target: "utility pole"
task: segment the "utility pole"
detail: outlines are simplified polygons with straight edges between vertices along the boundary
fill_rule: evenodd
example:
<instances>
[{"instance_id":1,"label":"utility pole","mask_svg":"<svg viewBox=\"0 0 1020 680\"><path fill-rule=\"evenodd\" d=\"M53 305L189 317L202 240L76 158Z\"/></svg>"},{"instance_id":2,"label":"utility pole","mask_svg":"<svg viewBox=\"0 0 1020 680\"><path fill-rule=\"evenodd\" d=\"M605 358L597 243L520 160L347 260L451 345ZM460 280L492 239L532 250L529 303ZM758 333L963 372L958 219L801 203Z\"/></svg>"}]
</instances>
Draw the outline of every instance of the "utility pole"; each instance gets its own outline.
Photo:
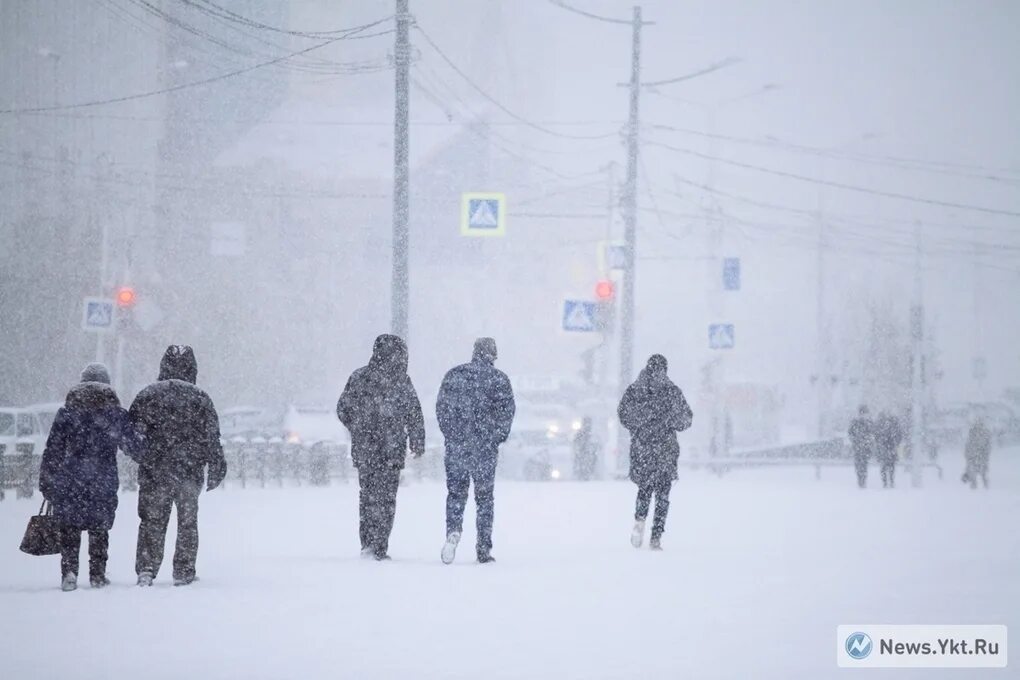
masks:
<instances>
[{"instance_id":1,"label":"utility pole","mask_svg":"<svg viewBox=\"0 0 1020 680\"><path fill-rule=\"evenodd\" d=\"M818 224L819 234L817 257L816 309L817 356L816 381L818 408L817 417L818 441L826 439L828 432L827 418L829 405L828 401L829 341L825 306L826 302L826 265L825 258L828 241L827 227L822 206L821 194L819 194Z\"/></svg>"},{"instance_id":2,"label":"utility pole","mask_svg":"<svg viewBox=\"0 0 1020 680\"><path fill-rule=\"evenodd\" d=\"M922 486L922 451L924 439L922 431L923 425L924 372L924 330L923 277L922 270L923 248L921 224L919 220L915 224L915 258L913 302L910 315L912 350L911 449L911 479L913 487L918 488Z\"/></svg>"},{"instance_id":3,"label":"utility pole","mask_svg":"<svg viewBox=\"0 0 1020 680\"><path fill-rule=\"evenodd\" d=\"M393 205L391 316L391 331L408 342L409 286L409 76L410 52L409 35L410 25L409 0L396 0L396 35L394 56L395 68L394 180Z\"/></svg>"},{"instance_id":4,"label":"utility pole","mask_svg":"<svg viewBox=\"0 0 1020 680\"><path fill-rule=\"evenodd\" d=\"M637 177L639 158L639 106L641 85L640 78L640 59L642 18L640 5L633 8L632 31L632 63L629 98L629 113L627 129L627 162L625 183L623 189L622 203L624 222L624 254L625 264L621 305L620 366L618 392L622 393L632 380L633 355L634 347L636 234L637 226ZM626 430L621 427L618 431L617 444L621 463L625 462Z\"/></svg>"},{"instance_id":5,"label":"utility pole","mask_svg":"<svg viewBox=\"0 0 1020 680\"><path fill-rule=\"evenodd\" d=\"M642 23L640 6L634 6L633 13L632 66L630 84L629 116L627 130L627 164L622 204L625 230L624 235L624 248L625 266L623 277L621 320L621 357L619 389L621 393L632 380L635 305L637 202L637 178L639 158L639 119L641 31Z\"/></svg>"}]
</instances>

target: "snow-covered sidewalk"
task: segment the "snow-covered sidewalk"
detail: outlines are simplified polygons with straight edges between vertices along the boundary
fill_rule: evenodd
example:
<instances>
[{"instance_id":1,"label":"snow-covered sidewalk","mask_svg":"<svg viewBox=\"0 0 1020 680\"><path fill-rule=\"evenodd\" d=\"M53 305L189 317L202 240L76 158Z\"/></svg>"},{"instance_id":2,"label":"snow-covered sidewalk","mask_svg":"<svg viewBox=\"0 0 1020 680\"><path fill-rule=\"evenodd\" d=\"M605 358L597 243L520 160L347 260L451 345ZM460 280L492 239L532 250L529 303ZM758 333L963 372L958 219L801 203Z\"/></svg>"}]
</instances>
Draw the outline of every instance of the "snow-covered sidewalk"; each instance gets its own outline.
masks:
<instances>
[{"instance_id":1,"label":"snow-covered sidewalk","mask_svg":"<svg viewBox=\"0 0 1020 680\"><path fill-rule=\"evenodd\" d=\"M357 486L219 491L201 496L199 583L186 589L169 586L171 543L156 588L134 588L135 495L124 494L111 540L110 589L89 591L84 550L79 591L60 593L58 558L30 558L16 549L36 501L0 502L0 630L3 676L15 678L518 678L829 678L838 676L833 641L839 623L1003 623L1020 632L1020 450L997 451L992 460L992 490L974 492L960 484L953 457L941 483L930 472L925 490L856 490L851 471L827 470L819 482L808 469L737 471L721 479L686 471L676 486L663 554L629 547L633 491L630 483L497 483L494 566L473 563L473 531L467 530L456 564L445 568L438 560L443 538L444 488L437 484L411 484L401 489L389 563L365 562L357 556ZM931 678L933 671L870 671L868 677ZM996 677L1017 677L1008 670L979 672Z\"/></svg>"}]
</instances>

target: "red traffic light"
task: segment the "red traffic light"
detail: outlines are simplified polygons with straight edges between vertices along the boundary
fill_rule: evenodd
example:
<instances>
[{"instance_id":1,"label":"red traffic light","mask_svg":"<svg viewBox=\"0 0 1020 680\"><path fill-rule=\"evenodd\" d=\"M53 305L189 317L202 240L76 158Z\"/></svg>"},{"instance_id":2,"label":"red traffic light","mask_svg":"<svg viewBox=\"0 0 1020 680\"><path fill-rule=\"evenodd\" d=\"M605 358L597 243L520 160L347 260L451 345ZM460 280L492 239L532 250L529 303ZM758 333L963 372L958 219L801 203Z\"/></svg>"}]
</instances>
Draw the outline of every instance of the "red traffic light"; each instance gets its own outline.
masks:
<instances>
[{"instance_id":1,"label":"red traffic light","mask_svg":"<svg viewBox=\"0 0 1020 680\"><path fill-rule=\"evenodd\" d=\"M615 290L613 282L608 280L601 280L596 285L595 290L595 294L598 300L605 301L610 300L614 295Z\"/></svg>"},{"instance_id":2,"label":"red traffic light","mask_svg":"<svg viewBox=\"0 0 1020 680\"><path fill-rule=\"evenodd\" d=\"M134 289L128 286L124 286L117 289L116 296L116 301L119 307L130 307L135 303L136 297Z\"/></svg>"}]
</instances>

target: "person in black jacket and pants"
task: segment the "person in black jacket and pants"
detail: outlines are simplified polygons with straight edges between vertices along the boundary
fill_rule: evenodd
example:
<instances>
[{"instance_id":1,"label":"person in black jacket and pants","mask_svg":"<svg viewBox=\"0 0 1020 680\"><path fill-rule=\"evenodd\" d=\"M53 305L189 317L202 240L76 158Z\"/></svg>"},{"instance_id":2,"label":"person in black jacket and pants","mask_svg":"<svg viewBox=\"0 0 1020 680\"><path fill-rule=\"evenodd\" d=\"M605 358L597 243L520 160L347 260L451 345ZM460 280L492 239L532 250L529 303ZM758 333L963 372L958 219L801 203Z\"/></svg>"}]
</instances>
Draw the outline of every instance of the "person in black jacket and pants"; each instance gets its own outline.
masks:
<instances>
[{"instance_id":1,"label":"person in black jacket and pants","mask_svg":"<svg viewBox=\"0 0 1020 680\"><path fill-rule=\"evenodd\" d=\"M424 421L418 396L408 374L408 353L406 345L399 336L384 334L376 339L369 364L357 370L351 375L337 404L337 416L352 434L352 461L358 471L360 490L360 535L362 556L383 560L389 559L388 544L395 517L396 497L409 443L412 454L419 458L424 453L425 441Z\"/></svg>"},{"instance_id":2,"label":"person in black jacket and pants","mask_svg":"<svg viewBox=\"0 0 1020 680\"><path fill-rule=\"evenodd\" d=\"M475 343L471 362L454 367L445 376L438 395L436 409L438 422L445 439L445 463L448 493L446 511L447 539L441 553L441 560L447 564L453 562L462 531L463 519L470 483L474 481L476 506L477 536L476 555L480 563L492 562L492 532L494 512L494 485L499 447L509 436L515 412L515 403L510 381L504 373L493 366L497 356L496 342L491 338L480 338Z\"/></svg>"},{"instance_id":3,"label":"person in black jacket and pants","mask_svg":"<svg viewBox=\"0 0 1020 680\"><path fill-rule=\"evenodd\" d=\"M197 364L192 347L174 344L167 349L161 362L158 380L139 393L129 409L130 418L146 441L147 455L139 467L139 488L138 509L140 520L136 558L136 570L139 586L151 586L162 563L166 531L172 507L176 506L178 529L173 565L174 586L188 585L195 581L198 544L198 500L208 467L207 490L211 491L221 484L226 475L227 467L220 440L218 415L212 401L206 393L196 386Z\"/></svg>"},{"instance_id":4,"label":"person in black jacket and pants","mask_svg":"<svg viewBox=\"0 0 1020 680\"><path fill-rule=\"evenodd\" d=\"M681 390L667 376L668 363L664 356L656 354L651 357L635 382L628 387L618 407L618 415L621 423L630 433L630 478L638 487L634 527L631 540L634 547L642 547L646 519L654 495L655 507L650 546L654 550L660 550L669 507L669 497L672 483L677 477L679 450L676 434L689 428L692 424L693 414Z\"/></svg>"},{"instance_id":5,"label":"person in black jacket and pants","mask_svg":"<svg viewBox=\"0 0 1020 680\"><path fill-rule=\"evenodd\" d=\"M137 460L143 453L142 443L112 387L107 369L101 364L89 364L82 373L81 382L70 390L63 406L56 413L42 456L39 484L43 497L53 505L55 517L60 527L62 590L76 590L82 532L88 533L90 583L93 588L100 588L110 584L106 576L109 538L118 504L119 481L116 455L118 448Z\"/></svg>"}]
</instances>

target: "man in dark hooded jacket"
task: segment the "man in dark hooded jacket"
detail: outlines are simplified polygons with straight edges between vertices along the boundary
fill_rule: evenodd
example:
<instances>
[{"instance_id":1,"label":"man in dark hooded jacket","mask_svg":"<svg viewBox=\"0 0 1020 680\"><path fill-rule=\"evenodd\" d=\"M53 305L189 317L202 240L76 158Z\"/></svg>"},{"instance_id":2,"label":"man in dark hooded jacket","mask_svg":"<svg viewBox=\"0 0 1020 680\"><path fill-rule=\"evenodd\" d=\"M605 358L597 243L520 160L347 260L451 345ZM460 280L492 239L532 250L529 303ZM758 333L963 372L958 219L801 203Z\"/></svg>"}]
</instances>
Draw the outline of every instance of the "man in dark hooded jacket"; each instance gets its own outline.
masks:
<instances>
[{"instance_id":1,"label":"man in dark hooded jacket","mask_svg":"<svg viewBox=\"0 0 1020 680\"><path fill-rule=\"evenodd\" d=\"M118 448L137 460L143 453L142 443L112 387L107 369L101 364L89 364L81 373L81 382L70 390L63 406L56 413L43 453L39 481L41 493L53 505L55 517L60 526L62 589L68 591L76 590L82 532L88 531L90 582L94 589L110 584L105 574L108 555L109 533L113 526L117 507L119 483L116 454Z\"/></svg>"},{"instance_id":2,"label":"man in dark hooded jacket","mask_svg":"<svg viewBox=\"0 0 1020 680\"><path fill-rule=\"evenodd\" d=\"M897 460L897 450L904 437L903 430L897 418L888 412L882 411L879 415L874 425L875 451L880 467L881 480L884 488L894 488L895 467Z\"/></svg>"},{"instance_id":3,"label":"man in dark hooded jacket","mask_svg":"<svg viewBox=\"0 0 1020 680\"><path fill-rule=\"evenodd\" d=\"M515 411L515 403L510 381L504 373L493 366L497 356L496 342L491 338L480 338L475 343L471 362L454 367L445 376L438 395L436 409L438 422L445 439L446 450L445 459L448 492L446 514L447 540L440 555L445 564L453 562L462 531L463 519L470 483L474 480L477 529L476 555L480 564L495 561L491 555L494 508L494 485L499 447L509 436Z\"/></svg>"},{"instance_id":4,"label":"man in dark hooded jacket","mask_svg":"<svg viewBox=\"0 0 1020 680\"><path fill-rule=\"evenodd\" d=\"M668 364L664 356L656 354L651 357L635 382L628 387L618 407L618 415L621 423L630 433L630 478L638 487L634 527L631 540L634 547L642 546L646 519L654 494L655 508L650 546L654 550L660 550L667 517L672 482L677 478L677 463L680 449L675 434L690 428L694 416L681 390L667 377Z\"/></svg>"},{"instance_id":5,"label":"man in dark hooded jacket","mask_svg":"<svg viewBox=\"0 0 1020 680\"><path fill-rule=\"evenodd\" d=\"M358 470L360 489L360 535L362 555L380 560L388 560L388 544L394 521L397 491L409 444L413 456L423 456L425 444L424 420L417 394L408 374L408 353L406 345L399 336L384 334L376 339L369 364L357 370L351 375L337 404L338 417L351 433L353 463Z\"/></svg>"},{"instance_id":6,"label":"man in dark hooded jacket","mask_svg":"<svg viewBox=\"0 0 1020 680\"><path fill-rule=\"evenodd\" d=\"M869 458L874 454L877 442L875 432L875 424L871 417L868 406L862 404L859 408L858 417L852 420L848 429L848 436L850 441L859 488L866 488L867 484Z\"/></svg>"},{"instance_id":7,"label":"man in dark hooded jacket","mask_svg":"<svg viewBox=\"0 0 1020 680\"><path fill-rule=\"evenodd\" d=\"M173 585L188 585L196 579L195 567L198 545L198 500L208 467L207 490L213 490L223 482L227 469L220 440L218 415L212 401L206 393L196 386L197 364L192 347L174 344L167 349L161 362L158 381L148 386L136 397L129 410L132 421L145 438L147 447L146 457L139 467L139 490L138 509L140 520L136 558L137 585L150 587L158 573L163 557L166 530L172 508L176 505L178 529L173 565Z\"/></svg>"}]
</instances>

